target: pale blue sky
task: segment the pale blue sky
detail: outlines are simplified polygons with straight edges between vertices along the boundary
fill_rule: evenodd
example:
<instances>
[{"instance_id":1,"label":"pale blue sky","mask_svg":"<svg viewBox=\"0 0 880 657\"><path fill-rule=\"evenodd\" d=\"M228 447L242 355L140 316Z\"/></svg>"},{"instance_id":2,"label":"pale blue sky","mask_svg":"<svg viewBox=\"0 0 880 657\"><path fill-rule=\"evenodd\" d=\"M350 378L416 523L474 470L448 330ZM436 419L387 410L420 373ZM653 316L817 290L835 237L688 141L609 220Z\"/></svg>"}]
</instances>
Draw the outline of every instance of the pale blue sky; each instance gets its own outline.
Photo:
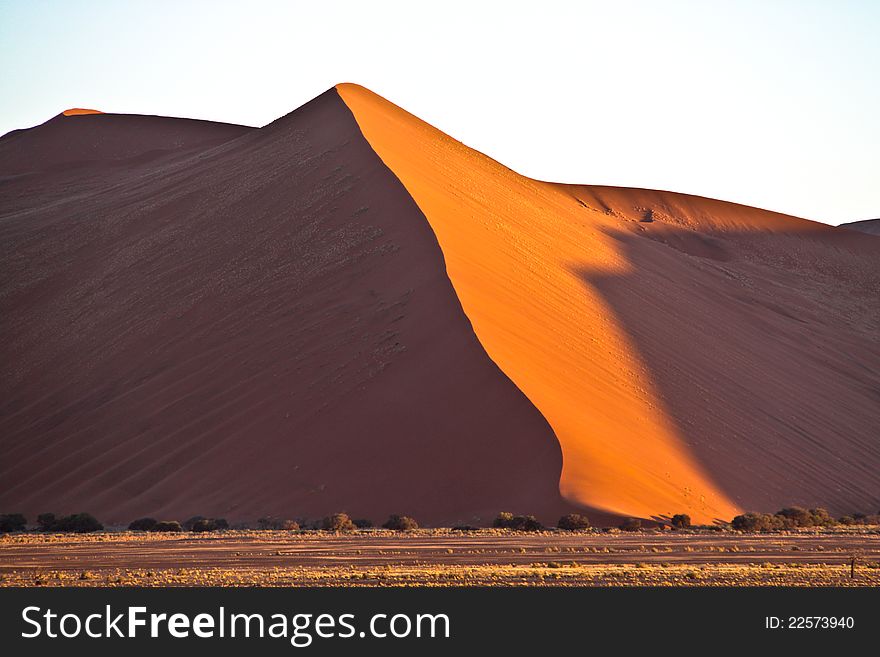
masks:
<instances>
[{"instance_id":1,"label":"pale blue sky","mask_svg":"<svg viewBox=\"0 0 880 657\"><path fill-rule=\"evenodd\" d=\"M70 106L94 107L103 111L184 116L263 126L342 80L361 83L456 137L526 175L549 180L669 189L736 201L832 223L880 217L880 1L646 2L440 2L256 2L53 2L0 0L0 133L37 124Z\"/></svg>"}]
</instances>

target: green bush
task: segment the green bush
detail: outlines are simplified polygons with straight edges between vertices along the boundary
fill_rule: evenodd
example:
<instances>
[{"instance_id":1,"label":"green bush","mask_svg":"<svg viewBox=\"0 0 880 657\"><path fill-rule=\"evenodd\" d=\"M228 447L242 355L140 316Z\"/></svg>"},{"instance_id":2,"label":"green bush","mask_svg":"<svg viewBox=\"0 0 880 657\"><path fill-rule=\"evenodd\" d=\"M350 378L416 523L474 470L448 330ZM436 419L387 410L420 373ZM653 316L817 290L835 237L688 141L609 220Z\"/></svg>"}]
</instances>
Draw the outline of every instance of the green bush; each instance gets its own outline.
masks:
<instances>
[{"instance_id":1,"label":"green bush","mask_svg":"<svg viewBox=\"0 0 880 657\"><path fill-rule=\"evenodd\" d=\"M183 530L181 524L177 521L158 521L153 527L150 531L157 532L182 532Z\"/></svg>"},{"instance_id":2,"label":"green bush","mask_svg":"<svg viewBox=\"0 0 880 657\"><path fill-rule=\"evenodd\" d=\"M564 516L559 519L557 526L560 529L571 531L581 530L590 528L591 526L590 522L587 516L575 513L571 513Z\"/></svg>"},{"instance_id":3,"label":"green bush","mask_svg":"<svg viewBox=\"0 0 880 657\"><path fill-rule=\"evenodd\" d=\"M398 515L391 515L388 520L383 524L383 528L398 531L406 531L418 529L419 527L418 523L411 517Z\"/></svg>"},{"instance_id":4,"label":"green bush","mask_svg":"<svg viewBox=\"0 0 880 657\"><path fill-rule=\"evenodd\" d=\"M326 531L344 532L356 530L356 526L348 515L344 513L337 513L322 519L321 528Z\"/></svg>"},{"instance_id":5,"label":"green bush","mask_svg":"<svg viewBox=\"0 0 880 657\"><path fill-rule=\"evenodd\" d=\"M672 527L679 529L687 528L691 526L691 519L689 515L685 514L676 514L671 517L670 523Z\"/></svg>"},{"instance_id":6,"label":"green bush","mask_svg":"<svg viewBox=\"0 0 880 657\"><path fill-rule=\"evenodd\" d=\"M532 515L525 516L521 515L514 516L513 514L506 512L500 512L493 522L493 527L523 531L540 531L544 529L543 525Z\"/></svg>"},{"instance_id":7,"label":"green bush","mask_svg":"<svg viewBox=\"0 0 880 657\"><path fill-rule=\"evenodd\" d=\"M353 522L356 528L360 529L364 529L373 528L374 526L373 522L368 519L354 519Z\"/></svg>"},{"instance_id":8,"label":"green bush","mask_svg":"<svg viewBox=\"0 0 880 657\"><path fill-rule=\"evenodd\" d=\"M157 521L153 518L145 517L146 518L141 518L134 521L129 525L128 529L132 531L151 531L156 524Z\"/></svg>"},{"instance_id":9,"label":"green bush","mask_svg":"<svg viewBox=\"0 0 880 657\"><path fill-rule=\"evenodd\" d=\"M21 514L15 513L13 514L8 514L0 515L0 533L11 532L24 531L27 523L25 516Z\"/></svg>"},{"instance_id":10,"label":"green bush","mask_svg":"<svg viewBox=\"0 0 880 657\"><path fill-rule=\"evenodd\" d=\"M635 518L628 518L619 525L619 529L623 531L640 531L642 528L642 523L641 519Z\"/></svg>"}]
</instances>

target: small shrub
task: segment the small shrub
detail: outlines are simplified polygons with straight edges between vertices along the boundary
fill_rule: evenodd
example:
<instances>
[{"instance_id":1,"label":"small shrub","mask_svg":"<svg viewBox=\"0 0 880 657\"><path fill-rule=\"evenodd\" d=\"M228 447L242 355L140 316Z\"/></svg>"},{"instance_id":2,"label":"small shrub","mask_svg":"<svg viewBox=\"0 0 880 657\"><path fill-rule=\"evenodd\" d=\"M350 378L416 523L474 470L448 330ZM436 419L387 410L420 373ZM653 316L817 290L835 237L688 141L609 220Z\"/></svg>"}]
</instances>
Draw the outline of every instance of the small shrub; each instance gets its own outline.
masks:
<instances>
[{"instance_id":1,"label":"small shrub","mask_svg":"<svg viewBox=\"0 0 880 657\"><path fill-rule=\"evenodd\" d=\"M141 518L134 521L129 525L128 529L132 531L151 531L156 524L157 521L153 518L145 517L146 518Z\"/></svg>"},{"instance_id":2,"label":"small shrub","mask_svg":"<svg viewBox=\"0 0 880 657\"><path fill-rule=\"evenodd\" d=\"M182 532L183 530L181 524L177 521L158 521L153 527L150 531L157 532Z\"/></svg>"},{"instance_id":3,"label":"small shrub","mask_svg":"<svg viewBox=\"0 0 880 657\"><path fill-rule=\"evenodd\" d=\"M348 515L344 513L337 513L322 519L321 528L326 531L344 532L356 530L356 526Z\"/></svg>"},{"instance_id":4,"label":"small shrub","mask_svg":"<svg viewBox=\"0 0 880 657\"><path fill-rule=\"evenodd\" d=\"M196 533L209 532L213 531L217 528L212 520L203 518L192 523L189 530Z\"/></svg>"},{"instance_id":5,"label":"small shrub","mask_svg":"<svg viewBox=\"0 0 880 657\"><path fill-rule=\"evenodd\" d=\"M354 519L353 522L356 528L361 529L366 529L373 528L374 526L373 522L368 519Z\"/></svg>"},{"instance_id":6,"label":"small shrub","mask_svg":"<svg viewBox=\"0 0 880 657\"><path fill-rule=\"evenodd\" d=\"M418 523L412 518L407 516L391 515L388 520L383 525L384 528L397 531L406 531L418 529L419 527Z\"/></svg>"},{"instance_id":7,"label":"small shrub","mask_svg":"<svg viewBox=\"0 0 880 657\"><path fill-rule=\"evenodd\" d=\"M287 519L281 519L273 517L263 517L257 520L258 528L262 530L297 530L300 528L299 524L295 521Z\"/></svg>"},{"instance_id":8,"label":"small shrub","mask_svg":"<svg viewBox=\"0 0 880 657\"><path fill-rule=\"evenodd\" d=\"M556 526L560 529L572 531L587 529L591 527L588 517L580 514L573 513L561 517Z\"/></svg>"},{"instance_id":9,"label":"small shrub","mask_svg":"<svg viewBox=\"0 0 880 657\"><path fill-rule=\"evenodd\" d=\"M839 518L838 521L841 525L850 526L856 524L856 520L851 516L847 515Z\"/></svg>"},{"instance_id":10,"label":"small shrub","mask_svg":"<svg viewBox=\"0 0 880 657\"><path fill-rule=\"evenodd\" d=\"M59 518L55 518L54 522L44 531L57 532L88 533L103 530L104 526L88 513L79 513ZM43 514L47 516L52 514Z\"/></svg>"},{"instance_id":11,"label":"small shrub","mask_svg":"<svg viewBox=\"0 0 880 657\"><path fill-rule=\"evenodd\" d=\"M195 532L210 532L229 529L228 522L224 519L202 518L192 523L190 531Z\"/></svg>"},{"instance_id":12,"label":"small shrub","mask_svg":"<svg viewBox=\"0 0 880 657\"><path fill-rule=\"evenodd\" d=\"M56 517L54 513L44 513L38 515L37 522L39 530L45 532L52 531L52 527L54 526L56 521Z\"/></svg>"},{"instance_id":13,"label":"small shrub","mask_svg":"<svg viewBox=\"0 0 880 657\"><path fill-rule=\"evenodd\" d=\"M784 516L750 512L734 517L731 524L733 529L738 531L753 532L765 532L784 529L791 524Z\"/></svg>"},{"instance_id":14,"label":"small shrub","mask_svg":"<svg viewBox=\"0 0 880 657\"><path fill-rule=\"evenodd\" d=\"M193 526L198 522L207 519L203 516L198 515L189 518L182 523L182 528L187 531L192 531Z\"/></svg>"},{"instance_id":15,"label":"small shrub","mask_svg":"<svg viewBox=\"0 0 880 657\"><path fill-rule=\"evenodd\" d=\"M452 526L452 531L468 532L477 531L480 529L476 526L468 525L458 525L453 527Z\"/></svg>"},{"instance_id":16,"label":"small shrub","mask_svg":"<svg viewBox=\"0 0 880 657\"><path fill-rule=\"evenodd\" d=\"M10 514L0 515L0 533L11 532L24 531L27 522L25 516L21 514L16 513Z\"/></svg>"},{"instance_id":17,"label":"small shrub","mask_svg":"<svg viewBox=\"0 0 880 657\"><path fill-rule=\"evenodd\" d=\"M809 510L809 512L813 526L828 527L835 525L836 523L835 519L831 517L828 511L823 508L814 508Z\"/></svg>"},{"instance_id":18,"label":"small shrub","mask_svg":"<svg viewBox=\"0 0 880 657\"><path fill-rule=\"evenodd\" d=\"M628 518L623 521L619 527L622 531L640 531L642 527L641 519L635 518Z\"/></svg>"},{"instance_id":19,"label":"small shrub","mask_svg":"<svg viewBox=\"0 0 880 657\"><path fill-rule=\"evenodd\" d=\"M798 527L808 527L813 526L813 519L809 511L801 507L794 506L781 509L775 515L783 519L782 523L785 528Z\"/></svg>"},{"instance_id":20,"label":"small shrub","mask_svg":"<svg viewBox=\"0 0 880 657\"><path fill-rule=\"evenodd\" d=\"M493 527L509 529L521 531L540 531L544 529L543 525L533 516L529 515L528 516L520 515L515 516L511 513L503 512L497 516L493 522Z\"/></svg>"},{"instance_id":21,"label":"small shrub","mask_svg":"<svg viewBox=\"0 0 880 657\"><path fill-rule=\"evenodd\" d=\"M510 528L511 525L514 518L513 514L509 512L500 512L494 520L492 526L496 528Z\"/></svg>"},{"instance_id":22,"label":"small shrub","mask_svg":"<svg viewBox=\"0 0 880 657\"><path fill-rule=\"evenodd\" d=\"M687 528L691 526L691 519L689 515L685 514L676 514L671 517L670 524L675 528L680 529Z\"/></svg>"}]
</instances>

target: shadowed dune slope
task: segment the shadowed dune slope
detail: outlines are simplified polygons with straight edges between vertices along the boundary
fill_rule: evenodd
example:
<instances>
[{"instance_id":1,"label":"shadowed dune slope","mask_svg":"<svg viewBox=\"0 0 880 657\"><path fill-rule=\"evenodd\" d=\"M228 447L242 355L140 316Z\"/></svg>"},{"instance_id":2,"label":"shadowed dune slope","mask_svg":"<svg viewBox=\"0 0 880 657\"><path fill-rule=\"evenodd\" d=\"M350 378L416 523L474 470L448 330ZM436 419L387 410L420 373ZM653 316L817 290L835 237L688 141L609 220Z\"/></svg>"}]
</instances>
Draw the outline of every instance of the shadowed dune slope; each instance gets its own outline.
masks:
<instances>
[{"instance_id":1,"label":"shadowed dune slope","mask_svg":"<svg viewBox=\"0 0 880 657\"><path fill-rule=\"evenodd\" d=\"M115 164L122 160L138 157L146 159L193 147L215 144L235 138L254 129L244 126L197 120L151 116L109 114L82 110L67 110L39 126L10 132L0 138L0 177L31 172L55 171L92 164Z\"/></svg>"},{"instance_id":2,"label":"shadowed dune slope","mask_svg":"<svg viewBox=\"0 0 880 657\"><path fill-rule=\"evenodd\" d=\"M484 353L447 277L442 254L428 223L402 185L371 150L335 89L260 130L182 122L157 137L153 117L93 115L59 119L0 143L0 158L8 165L11 148L45 150L42 166L67 161L68 152L51 140L84 129L78 153L101 149L104 157L123 156L113 149L128 135L143 136L125 144L122 151L209 139L209 145L118 168L98 185L90 167L71 168L63 182L79 194L32 193L27 209L7 209L0 217L0 325L3 334L0 392L0 508L28 513L89 511L111 524L143 515L182 518L195 513L247 520L263 515L313 518L337 511L381 521L391 513L410 514L425 523L484 522L502 508L538 514L548 522L569 508L558 492L562 453L546 420Z\"/></svg>"},{"instance_id":3,"label":"shadowed dune slope","mask_svg":"<svg viewBox=\"0 0 880 657\"><path fill-rule=\"evenodd\" d=\"M846 223L840 225L841 228L860 232L880 236L880 219L868 219L870 220L865 220Z\"/></svg>"},{"instance_id":4,"label":"shadowed dune slope","mask_svg":"<svg viewBox=\"0 0 880 657\"><path fill-rule=\"evenodd\" d=\"M699 197L645 190L551 184L528 179L454 140L362 87L346 84L337 87L371 145L416 200L438 238L452 284L486 352L542 412L555 431L563 451L562 493L570 500L614 513L647 517L688 511L698 521L727 518L743 509L774 510L786 504L824 505L839 513L880 507L880 247L850 232L783 215Z\"/></svg>"}]
</instances>

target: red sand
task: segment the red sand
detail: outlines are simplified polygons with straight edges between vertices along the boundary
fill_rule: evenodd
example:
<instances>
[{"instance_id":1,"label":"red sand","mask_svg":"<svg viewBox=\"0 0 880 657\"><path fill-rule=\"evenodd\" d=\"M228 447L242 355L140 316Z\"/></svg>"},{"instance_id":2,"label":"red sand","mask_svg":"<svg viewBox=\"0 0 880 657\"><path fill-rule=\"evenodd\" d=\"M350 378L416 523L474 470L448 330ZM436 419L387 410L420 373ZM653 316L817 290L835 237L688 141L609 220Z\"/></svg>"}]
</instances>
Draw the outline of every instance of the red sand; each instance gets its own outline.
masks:
<instances>
[{"instance_id":1,"label":"red sand","mask_svg":"<svg viewBox=\"0 0 880 657\"><path fill-rule=\"evenodd\" d=\"M880 242L857 233L738 205L667 192L553 184L527 179L466 147L360 87L344 85L263 129L153 117L109 115L62 118L0 138L0 174L6 178L0 204L0 358L0 511L90 511L109 523L141 516L314 517L341 510L380 521L389 513L408 513L427 523L484 523L499 510L533 513L550 523L572 503L598 514L650 516L687 512L696 520L728 519L742 509L774 510L787 504L826 505L834 514L880 509Z\"/></svg>"}]
</instances>

